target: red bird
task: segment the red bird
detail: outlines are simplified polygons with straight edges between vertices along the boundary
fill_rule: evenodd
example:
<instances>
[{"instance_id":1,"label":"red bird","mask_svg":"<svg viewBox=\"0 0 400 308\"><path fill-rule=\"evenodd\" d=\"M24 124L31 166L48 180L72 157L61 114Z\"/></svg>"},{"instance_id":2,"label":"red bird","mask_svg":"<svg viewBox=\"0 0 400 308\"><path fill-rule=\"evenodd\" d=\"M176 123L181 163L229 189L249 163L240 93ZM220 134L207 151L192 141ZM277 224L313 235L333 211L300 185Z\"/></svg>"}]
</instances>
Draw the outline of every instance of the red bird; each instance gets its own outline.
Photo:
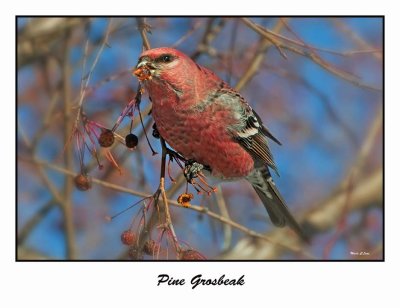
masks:
<instances>
[{"instance_id":1,"label":"red bird","mask_svg":"<svg viewBox=\"0 0 400 308\"><path fill-rule=\"evenodd\" d=\"M221 179L230 180L245 178L251 183L267 210L273 224L279 227L289 226L305 241L307 238L289 211L271 176L269 168L277 169L268 145L268 138L279 144L281 144L263 124L260 118L241 95L210 70L197 64L187 55L175 49L162 47L144 51L141 55L134 73L144 85L152 102L152 115L159 133L173 148L187 159L195 161L191 170L198 171L205 166L210 169L213 176Z\"/></svg>"}]
</instances>

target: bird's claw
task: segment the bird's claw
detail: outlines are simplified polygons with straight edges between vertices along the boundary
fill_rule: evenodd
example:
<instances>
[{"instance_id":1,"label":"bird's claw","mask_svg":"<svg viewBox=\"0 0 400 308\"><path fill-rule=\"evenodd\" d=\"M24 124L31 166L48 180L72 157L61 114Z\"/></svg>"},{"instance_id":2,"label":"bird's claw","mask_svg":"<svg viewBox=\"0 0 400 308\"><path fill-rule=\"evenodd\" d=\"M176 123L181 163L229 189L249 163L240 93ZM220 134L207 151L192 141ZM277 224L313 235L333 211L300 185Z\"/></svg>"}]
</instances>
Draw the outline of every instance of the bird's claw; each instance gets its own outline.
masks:
<instances>
[{"instance_id":1,"label":"bird's claw","mask_svg":"<svg viewBox=\"0 0 400 308\"><path fill-rule=\"evenodd\" d=\"M184 174L188 182L191 183L194 178L198 177L198 174L203 170L205 166L193 160L190 160L185 163Z\"/></svg>"}]
</instances>

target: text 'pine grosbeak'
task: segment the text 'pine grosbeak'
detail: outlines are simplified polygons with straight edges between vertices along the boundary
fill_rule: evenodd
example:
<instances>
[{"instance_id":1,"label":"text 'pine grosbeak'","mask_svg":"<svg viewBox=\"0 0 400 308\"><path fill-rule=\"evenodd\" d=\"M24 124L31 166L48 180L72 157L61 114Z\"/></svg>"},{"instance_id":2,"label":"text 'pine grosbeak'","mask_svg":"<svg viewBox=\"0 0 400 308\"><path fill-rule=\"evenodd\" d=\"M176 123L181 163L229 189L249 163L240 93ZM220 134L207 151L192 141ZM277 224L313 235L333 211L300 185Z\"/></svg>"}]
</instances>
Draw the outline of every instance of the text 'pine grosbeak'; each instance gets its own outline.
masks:
<instances>
[{"instance_id":1,"label":"text 'pine grosbeak'","mask_svg":"<svg viewBox=\"0 0 400 308\"><path fill-rule=\"evenodd\" d=\"M281 144L262 123L260 118L241 95L211 71L197 64L189 57L180 51L170 48L158 48L144 51L140 57L135 72L147 91L152 102L152 115L155 121L157 129L162 137L178 152L186 158L206 166L210 167L212 175L218 178L231 180L245 178L250 182L265 206L273 224L279 227L290 226L302 239L307 240L305 235L298 224L290 213L270 174L269 168L276 170L276 166L269 148L267 138Z\"/></svg>"}]
</instances>

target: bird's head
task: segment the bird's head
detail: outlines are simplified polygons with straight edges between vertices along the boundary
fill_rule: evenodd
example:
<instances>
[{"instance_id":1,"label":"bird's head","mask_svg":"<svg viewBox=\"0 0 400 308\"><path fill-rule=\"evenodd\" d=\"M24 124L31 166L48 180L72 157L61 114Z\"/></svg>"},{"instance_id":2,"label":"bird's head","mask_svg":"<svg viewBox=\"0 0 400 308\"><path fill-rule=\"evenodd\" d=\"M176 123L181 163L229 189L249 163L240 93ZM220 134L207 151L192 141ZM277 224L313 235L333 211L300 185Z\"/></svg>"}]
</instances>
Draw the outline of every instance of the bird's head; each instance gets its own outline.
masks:
<instances>
[{"instance_id":1,"label":"bird's head","mask_svg":"<svg viewBox=\"0 0 400 308\"><path fill-rule=\"evenodd\" d=\"M140 56L136 67L133 72L139 80L145 83L159 83L166 82L171 85L179 88L182 83L189 78L188 74L191 70L191 66L195 64L187 55L173 48L161 47L163 48L157 48L144 51Z\"/></svg>"}]
</instances>

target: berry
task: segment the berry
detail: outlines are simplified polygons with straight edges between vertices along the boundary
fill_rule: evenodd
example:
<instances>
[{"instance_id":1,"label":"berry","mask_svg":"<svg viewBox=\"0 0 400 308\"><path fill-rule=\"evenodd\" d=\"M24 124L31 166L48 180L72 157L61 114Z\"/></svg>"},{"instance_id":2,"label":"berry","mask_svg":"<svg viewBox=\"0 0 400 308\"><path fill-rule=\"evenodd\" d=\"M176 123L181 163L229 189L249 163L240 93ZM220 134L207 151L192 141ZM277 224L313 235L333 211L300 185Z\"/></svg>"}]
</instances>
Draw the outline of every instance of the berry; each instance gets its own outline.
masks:
<instances>
[{"instance_id":1,"label":"berry","mask_svg":"<svg viewBox=\"0 0 400 308\"><path fill-rule=\"evenodd\" d=\"M100 146L105 147L110 147L114 142L114 135L112 131L108 129L103 129L103 130L101 133L99 139L98 137L98 141L100 145Z\"/></svg>"},{"instance_id":2,"label":"berry","mask_svg":"<svg viewBox=\"0 0 400 308\"><path fill-rule=\"evenodd\" d=\"M195 250L189 249L181 252L180 257L181 260L206 260L206 259L202 254Z\"/></svg>"},{"instance_id":3,"label":"berry","mask_svg":"<svg viewBox=\"0 0 400 308\"><path fill-rule=\"evenodd\" d=\"M125 137L125 142L127 147L129 148L133 148L137 146L138 142L138 137L134 134L131 133L129 134Z\"/></svg>"},{"instance_id":4,"label":"berry","mask_svg":"<svg viewBox=\"0 0 400 308\"><path fill-rule=\"evenodd\" d=\"M161 138L160 137L160 135L157 129L154 129L152 132L152 136L157 139Z\"/></svg>"},{"instance_id":5,"label":"berry","mask_svg":"<svg viewBox=\"0 0 400 308\"><path fill-rule=\"evenodd\" d=\"M178 203L185 207L190 207L190 201L194 198L193 194L189 193L184 193L180 195L179 196L177 200Z\"/></svg>"},{"instance_id":6,"label":"berry","mask_svg":"<svg viewBox=\"0 0 400 308\"><path fill-rule=\"evenodd\" d=\"M160 250L160 245L153 240L147 240L144 245L143 250L144 253L151 256L156 255L157 255Z\"/></svg>"},{"instance_id":7,"label":"berry","mask_svg":"<svg viewBox=\"0 0 400 308\"><path fill-rule=\"evenodd\" d=\"M137 76L137 78L141 81L150 80L152 79L151 70L148 66L143 66L133 71L133 74Z\"/></svg>"},{"instance_id":8,"label":"berry","mask_svg":"<svg viewBox=\"0 0 400 308\"><path fill-rule=\"evenodd\" d=\"M89 190L91 187L91 182L90 178L86 175L82 174L77 174L79 175L75 176L74 181L75 185L78 190L85 191Z\"/></svg>"},{"instance_id":9,"label":"berry","mask_svg":"<svg viewBox=\"0 0 400 308\"><path fill-rule=\"evenodd\" d=\"M159 139L160 137L160 135L157 129L156 123L154 123L152 127L153 129L152 134L154 138Z\"/></svg>"},{"instance_id":10,"label":"berry","mask_svg":"<svg viewBox=\"0 0 400 308\"><path fill-rule=\"evenodd\" d=\"M129 246L134 244L136 240L136 235L130 230L125 230L121 235L121 241L124 245L128 245Z\"/></svg>"}]
</instances>

